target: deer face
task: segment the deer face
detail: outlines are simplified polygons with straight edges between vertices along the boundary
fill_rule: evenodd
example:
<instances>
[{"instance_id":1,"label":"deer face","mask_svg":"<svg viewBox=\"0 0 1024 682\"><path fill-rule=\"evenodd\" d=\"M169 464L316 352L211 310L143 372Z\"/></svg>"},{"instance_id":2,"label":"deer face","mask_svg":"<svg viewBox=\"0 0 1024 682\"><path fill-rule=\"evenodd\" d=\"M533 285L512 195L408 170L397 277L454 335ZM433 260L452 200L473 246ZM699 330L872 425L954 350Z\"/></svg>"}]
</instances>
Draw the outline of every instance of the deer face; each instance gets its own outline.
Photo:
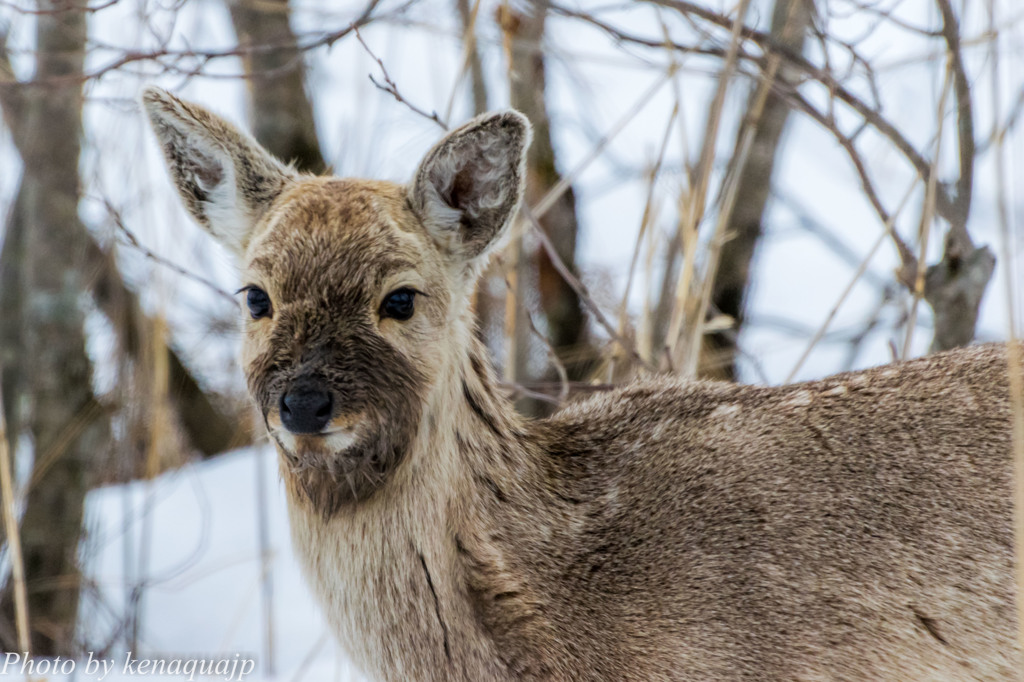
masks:
<instances>
[{"instance_id":1,"label":"deer face","mask_svg":"<svg viewBox=\"0 0 1024 682\"><path fill-rule=\"evenodd\" d=\"M429 399L459 354L468 296L486 254L505 232L522 194L523 157L529 140L529 124L515 111L481 117L448 135L425 157L410 187L381 182L301 177L278 162L249 138L209 112L151 88L142 98L183 201L197 221L238 255L242 264L245 329L242 356L248 387L298 491L327 516L345 504L365 500L382 487L410 451Z\"/></svg>"},{"instance_id":2,"label":"deer face","mask_svg":"<svg viewBox=\"0 0 1024 682\"><path fill-rule=\"evenodd\" d=\"M246 321L243 362L250 392L264 417L269 432L292 469L329 472L356 499L368 497L400 461L414 437L427 390L437 377L449 311L451 285L438 251L426 239L398 186L335 180L305 180L287 191L245 253Z\"/></svg>"}]
</instances>

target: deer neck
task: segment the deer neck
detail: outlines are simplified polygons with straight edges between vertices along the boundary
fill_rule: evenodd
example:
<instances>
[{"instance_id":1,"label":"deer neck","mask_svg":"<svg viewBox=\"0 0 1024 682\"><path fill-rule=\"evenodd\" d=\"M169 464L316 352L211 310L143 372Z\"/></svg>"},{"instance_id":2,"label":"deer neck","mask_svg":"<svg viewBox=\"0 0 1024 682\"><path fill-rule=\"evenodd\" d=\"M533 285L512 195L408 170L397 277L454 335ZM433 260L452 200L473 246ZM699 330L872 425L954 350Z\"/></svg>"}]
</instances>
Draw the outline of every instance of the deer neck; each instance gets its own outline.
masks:
<instances>
[{"instance_id":1,"label":"deer neck","mask_svg":"<svg viewBox=\"0 0 1024 682\"><path fill-rule=\"evenodd\" d=\"M469 585L465 558L486 557L487 565L504 565L503 552L487 541L497 523L495 502L526 486L532 475L524 426L509 403L499 393L483 345L469 333L463 353L447 364L426 403L415 440L392 480L374 496L326 518L309 508L289 487L289 509L295 546L309 583L326 610L326 617L346 648L362 668L385 679L451 679L468 674L470 679L502 679L504 672L493 667L500 658L478 614L474 588Z\"/></svg>"}]
</instances>

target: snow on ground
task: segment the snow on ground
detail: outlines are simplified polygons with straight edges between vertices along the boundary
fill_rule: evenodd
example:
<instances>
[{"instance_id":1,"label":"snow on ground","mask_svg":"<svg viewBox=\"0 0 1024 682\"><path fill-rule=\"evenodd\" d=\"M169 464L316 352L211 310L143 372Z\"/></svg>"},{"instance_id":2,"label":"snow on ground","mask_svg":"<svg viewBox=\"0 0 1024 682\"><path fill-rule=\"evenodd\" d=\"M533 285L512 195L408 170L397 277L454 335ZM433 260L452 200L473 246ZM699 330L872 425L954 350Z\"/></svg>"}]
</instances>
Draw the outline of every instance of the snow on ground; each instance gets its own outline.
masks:
<instances>
[{"instance_id":1,"label":"snow on ground","mask_svg":"<svg viewBox=\"0 0 1024 682\"><path fill-rule=\"evenodd\" d=\"M204 660L207 670L221 660L220 673L204 677L196 674L158 675L161 680L296 680L354 682L364 679L339 650L302 578L291 548L283 488L272 448L264 446L232 452L208 462L192 464L154 480L104 488L91 493L87 505L89 535L83 551L86 579L96 585L83 599L81 618L83 632L96 658L114 662L105 678L102 665L77 660L74 673L32 677L64 682L101 680L111 682L154 676L151 668L125 670L126 640L123 635L104 651L125 616L127 596L142 583L138 644L131 653L135 659L182 659L179 667L187 670L187 660ZM264 635L266 599L261 580L260 515L265 519L272 595L269 612L272 625L275 674L268 674ZM25 679L20 662L11 657L6 670L0 657L0 679ZM241 676L247 667L244 661L255 661L255 671ZM265 495L258 493L262 481Z\"/></svg>"}]
</instances>

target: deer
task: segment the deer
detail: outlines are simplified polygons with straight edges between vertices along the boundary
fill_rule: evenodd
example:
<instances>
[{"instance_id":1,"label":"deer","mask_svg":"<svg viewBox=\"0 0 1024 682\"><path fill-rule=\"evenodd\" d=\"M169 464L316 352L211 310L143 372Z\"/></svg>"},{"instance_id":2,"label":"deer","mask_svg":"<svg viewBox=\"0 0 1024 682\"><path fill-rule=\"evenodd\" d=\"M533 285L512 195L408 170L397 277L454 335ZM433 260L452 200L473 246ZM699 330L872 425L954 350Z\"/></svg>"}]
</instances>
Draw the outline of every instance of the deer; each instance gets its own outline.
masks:
<instances>
[{"instance_id":1,"label":"deer","mask_svg":"<svg viewBox=\"0 0 1024 682\"><path fill-rule=\"evenodd\" d=\"M269 154L256 141L217 114L152 86L140 96L172 180L192 218L238 258L244 286L242 364L249 392L278 455L294 547L309 586L340 644L368 677L385 681L637 680L1018 680L1024 660L1016 635L1011 408L1006 345L980 345L800 384L764 387L655 375L580 399L541 420L516 413L476 332L470 298L482 269L507 235L522 198L531 124L516 110L481 115L447 134L423 158L409 184L302 175Z\"/></svg>"}]
</instances>

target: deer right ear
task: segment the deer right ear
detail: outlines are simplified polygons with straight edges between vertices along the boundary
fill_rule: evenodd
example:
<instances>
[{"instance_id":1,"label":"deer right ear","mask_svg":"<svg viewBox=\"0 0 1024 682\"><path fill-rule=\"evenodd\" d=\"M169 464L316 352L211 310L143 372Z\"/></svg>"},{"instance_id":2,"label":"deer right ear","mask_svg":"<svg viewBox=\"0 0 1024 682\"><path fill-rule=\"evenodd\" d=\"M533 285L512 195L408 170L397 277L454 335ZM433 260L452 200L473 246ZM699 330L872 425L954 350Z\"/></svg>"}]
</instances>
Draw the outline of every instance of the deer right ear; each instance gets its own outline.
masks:
<instances>
[{"instance_id":1,"label":"deer right ear","mask_svg":"<svg viewBox=\"0 0 1024 682\"><path fill-rule=\"evenodd\" d=\"M251 138L220 117L199 106L184 101L159 88L149 87L142 92L142 103L161 146L171 176L186 207L197 222L228 248L239 255L243 254L258 220L295 174Z\"/></svg>"},{"instance_id":2,"label":"deer right ear","mask_svg":"<svg viewBox=\"0 0 1024 682\"><path fill-rule=\"evenodd\" d=\"M522 198L525 184L525 159L531 136L530 122L520 112L507 111L482 115L450 133L427 154L416 173L410 192L412 205L429 233L442 250L458 261L476 261L504 236Z\"/></svg>"}]
</instances>

